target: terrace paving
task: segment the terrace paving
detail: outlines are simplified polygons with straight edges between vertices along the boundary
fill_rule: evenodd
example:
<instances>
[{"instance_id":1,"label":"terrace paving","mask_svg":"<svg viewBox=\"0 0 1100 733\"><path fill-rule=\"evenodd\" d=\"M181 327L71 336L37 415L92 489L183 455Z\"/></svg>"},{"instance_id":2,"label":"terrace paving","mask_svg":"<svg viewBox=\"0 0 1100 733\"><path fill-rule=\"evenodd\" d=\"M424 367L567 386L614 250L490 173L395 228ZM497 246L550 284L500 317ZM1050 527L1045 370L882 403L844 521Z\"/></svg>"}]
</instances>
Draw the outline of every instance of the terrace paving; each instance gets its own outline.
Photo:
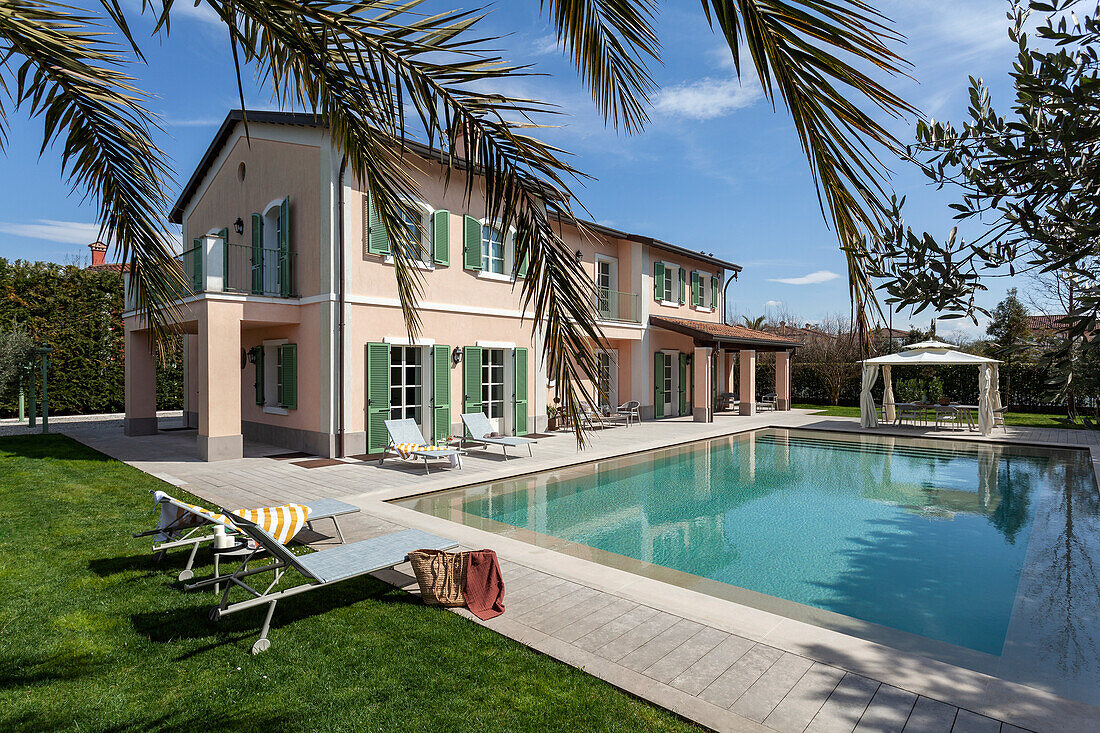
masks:
<instances>
[{"instance_id":1,"label":"terrace paving","mask_svg":"<svg viewBox=\"0 0 1100 733\"><path fill-rule=\"evenodd\" d=\"M582 451L568 433L541 440L534 456L504 461L499 454L472 449L461 471L439 469L424 477L422 469L393 460L383 465L350 459L338 465L309 469L266 457L284 450L247 442L244 459L212 463L198 461L193 430L131 438L122 436L121 415L79 420L53 419L50 427L216 504L233 508L332 497L357 504L363 510L341 522L348 542L411 526L452 537L468 548L489 546L498 551L507 588L505 615L484 623L462 610L454 612L710 728L725 731L952 731L1083 730L1100 728L1100 709L1037 689L681 588L507 537L464 526L387 503L394 499L767 426L796 427L848 431L859 430L858 420L823 417L797 410L749 417L719 415L713 424L668 420L596 432ZM1096 460L1100 436L1090 431L1009 428L1008 441L1088 447ZM407 565L377 574L384 580L416 592L416 584ZM987 441L980 436L901 427L897 434ZM322 550L336 539L316 534L313 545ZM0 425L0 433L26 432L23 427ZM165 415L162 428L179 419ZM999 430L993 440L1006 440Z\"/></svg>"}]
</instances>

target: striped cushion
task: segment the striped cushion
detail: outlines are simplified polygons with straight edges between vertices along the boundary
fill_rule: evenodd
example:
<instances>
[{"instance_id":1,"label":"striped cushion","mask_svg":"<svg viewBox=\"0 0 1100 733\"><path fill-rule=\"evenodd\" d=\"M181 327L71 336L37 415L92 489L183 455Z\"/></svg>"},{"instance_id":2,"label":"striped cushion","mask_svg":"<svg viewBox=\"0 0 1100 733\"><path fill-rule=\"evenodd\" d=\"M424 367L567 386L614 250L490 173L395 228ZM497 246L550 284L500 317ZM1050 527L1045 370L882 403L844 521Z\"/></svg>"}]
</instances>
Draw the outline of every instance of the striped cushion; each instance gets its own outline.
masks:
<instances>
[{"instance_id":1,"label":"striped cushion","mask_svg":"<svg viewBox=\"0 0 1100 733\"><path fill-rule=\"evenodd\" d=\"M410 458L417 452L452 451L452 448L444 446L431 446L414 443L396 443L391 446L394 451L398 453L401 458L406 459Z\"/></svg>"},{"instance_id":2,"label":"striped cushion","mask_svg":"<svg viewBox=\"0 0 1100 733\"><path fill-rule=\"evenodd\" d=\"M233 513L255 523L282 544L289 542L309 519L310 508L300 504L288 504L280 506L255 509L233 509ZM194 505L171 498L158 491L156 499L160 507L161 513L158 527L167 532L199 526L207 522L217 523L233 530L238 530L230 519L223 514L214 512L200 506Z\"/></svg>"}]
</instances>

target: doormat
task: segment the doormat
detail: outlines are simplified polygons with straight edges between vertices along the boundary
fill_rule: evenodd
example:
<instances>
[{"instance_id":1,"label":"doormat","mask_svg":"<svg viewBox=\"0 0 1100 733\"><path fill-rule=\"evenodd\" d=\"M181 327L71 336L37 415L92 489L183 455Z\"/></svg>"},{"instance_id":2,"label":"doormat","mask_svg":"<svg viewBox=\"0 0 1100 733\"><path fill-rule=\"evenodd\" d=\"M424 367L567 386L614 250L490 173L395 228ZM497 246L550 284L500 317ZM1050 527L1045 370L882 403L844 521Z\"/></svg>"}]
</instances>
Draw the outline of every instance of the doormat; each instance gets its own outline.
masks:
<instances>
[{"instance_id":1,"label":"doormat","mask_svg":"<svg viewBox=\"0 0 1100 733\"><path fill-rule=\"evenodd\" d=\"M553 433L530 433L522 437L534 439L547 438L553 437L557 434Z\"/></svg>"},{"instance_id":2,"label":"doormat","mask_svg":"<svg viewBox=\"0 0 1100 733\"><path fill-rule=\"evenodd\" d=\"M169 432L180 431L197 430L196 427L185 427L175 427L159 428L159 432Z\"/></svg>"},{"instance_id":3,"label":"doormat","mask_svg":"<svg viewBox=\"0 0 1100 733\"><path fill-rule=\"evenodd\" d=\"M345 462L337 459L323 458L318 458L312 460L296 461L291 464L292 465L300 466L307 469L324 467L344 464Z\"/></svg>"},{"instance_id":4,"label":"doormat","mask_svg":"<svg viewBox=\"0 0 1100 733\"><path fill-rule=\"evenodd\" d=\"M284 453L271 454L264 457L279 460L299 459L308 458L312 458L316 457L315 455L302 452L288 452Z\"/></svg>"},{"instance_id":5,"label":"doormat","mask_svg":"<svg viewBox=\"0 0 1100 733\"><path fill-rule=\"evenodd\" d=\"M348 458L366 462L369 461L374 461L383 458L384 454L378 453L376 454L359 454L348 456Z\"/></svg>"}]
</instances>

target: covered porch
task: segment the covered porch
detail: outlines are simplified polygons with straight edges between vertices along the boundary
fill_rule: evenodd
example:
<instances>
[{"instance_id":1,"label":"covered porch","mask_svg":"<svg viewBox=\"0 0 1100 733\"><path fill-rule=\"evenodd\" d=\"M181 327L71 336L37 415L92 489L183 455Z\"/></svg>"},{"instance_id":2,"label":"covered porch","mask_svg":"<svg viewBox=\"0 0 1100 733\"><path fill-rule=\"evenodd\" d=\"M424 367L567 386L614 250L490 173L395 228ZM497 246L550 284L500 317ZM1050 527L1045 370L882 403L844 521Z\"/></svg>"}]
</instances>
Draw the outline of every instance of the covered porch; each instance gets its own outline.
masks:
<instances>
[{"instance_id":1,"label":"covered porch","mask_svg":"<svg viewBox=\"0 0 1100 733\"><path fill-rule=\"evenodd\" d=\"M715 413L728 401L720 400L721 395L736 394L736 413L745 416L757 414L760 404L756 381L757 359L758 353L772 353L775 359L775 398L771 405L776 411L787 411L791 409L790 370L791 357L800 343L774 334L744 327L694 320L650 315L649 326L692 338L693 351L686 365L690 368L692 415L696 422L713 422Z\"/></svg>"}]
</instances>

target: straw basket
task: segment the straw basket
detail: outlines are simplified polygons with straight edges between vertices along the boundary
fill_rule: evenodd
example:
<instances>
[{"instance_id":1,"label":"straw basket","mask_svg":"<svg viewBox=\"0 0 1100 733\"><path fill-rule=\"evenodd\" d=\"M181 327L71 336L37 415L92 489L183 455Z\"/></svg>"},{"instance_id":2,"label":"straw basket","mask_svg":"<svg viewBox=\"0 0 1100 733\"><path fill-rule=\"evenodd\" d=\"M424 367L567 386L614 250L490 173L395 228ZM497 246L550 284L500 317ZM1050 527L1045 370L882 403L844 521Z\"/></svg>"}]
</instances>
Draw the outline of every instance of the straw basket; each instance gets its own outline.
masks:
<instances>
[{"instance_id":1,"label":"straw basket","mask_svg":"<svg viewBox=\"0 0 1100 733\"><path fill-rule=\"evenodd\" d=\"M423 600L426 604L450 607L465 606L463 588L465 583L466 553L450 553L438 550L423 549L410 552L408 556L420 588Z\"/></svg>"}]
</instances>

